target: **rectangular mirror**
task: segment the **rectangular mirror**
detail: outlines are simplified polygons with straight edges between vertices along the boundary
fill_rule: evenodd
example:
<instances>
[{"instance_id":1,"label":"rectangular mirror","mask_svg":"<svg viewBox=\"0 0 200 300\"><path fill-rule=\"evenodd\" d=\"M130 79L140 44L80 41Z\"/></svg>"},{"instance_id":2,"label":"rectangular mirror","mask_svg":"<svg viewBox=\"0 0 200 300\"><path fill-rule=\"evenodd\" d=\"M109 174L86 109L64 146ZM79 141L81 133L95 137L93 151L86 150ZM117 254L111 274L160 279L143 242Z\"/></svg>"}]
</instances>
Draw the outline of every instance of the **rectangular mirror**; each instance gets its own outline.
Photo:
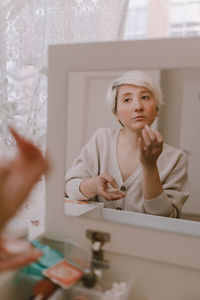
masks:
<instances>
[{"instance_id":1,"label":"rectangular mirror","mask_svg":"<svg viewBox=\"0 0 200 300\"><path fill-rule=\"evenodd\" d=\"M108 79L125 70L147 70L156 74L160 79L161 87L164 82L163 88L166 104L163 108L158 126L163 134L166 142L182 149L189 154L194 150L190 148L196 146L197 139L193 139L193 128L198 125L197 117L199 101L199 74L200 62L199 58L200 42L198 38L183 39L152 40L144 41L130 41L51 46L49 54L48 121L48 151L53 163L53 171L47 183L47 211L46 215L47 235L56 238L63 236L62 229L69 220L73 223L72 218L64 215L64 180L65 172L71 161L78 153L82 145L93 130L91 124L92 120L87 116L87 126L83 128L77 127L77 118L81 121L84 117L85 110L84 101L81 97L82 93L85 89L85 81L93 87L97 84L96 78L101 74L100 88L104 89ZM179 220L123 211L114 211L110 209L103 209L102 215L97 218L105 223L112 221L135 226L194 235L200 235L200 223L192 221ZM192 182L192 200L188 200L185 206L185 214L199 214L199 203L196 195L198 184L197 177ZM69 100L72 87L74 83L73 76L79 79L80 87L74 86L72 90L80 95L80 108L75 107L77 115L72 114ZM198 170L199 161L194 154L191 159L191 171ZM87 224L80 218L76 219L77 224ZM186 100L192 95L193 99L192 105ZM50 222L56 217L60 221L55 223ZM91 112L95 108L89 105ZM188 120L192 126L187 126ZM96 126L102 126L97 122ZM173 89L175 83L177 88ZM88 102L90 97L86 97ZM194 128L194 132L199 131ZM72 130L69 135L68 130ZM74 145L70 149L70 144ZM82 129L85 130L84 135Z\"/></svg>"},{"instance_id":2,"label":"rectangular mirror","mask_svg":"<svg viewBox=\"0 0 200 300\"><path fill-rule=\"evenodd\" d=\"M200 221L200 204L198 197L200 190L198 181L200 144L194 137L194 127L197 132L200 130L198 118L200 90L200 68L180 68L178 69L146 70L142 70L157 82L161 87L163 93L165 105L161 107L158 121L156 125L157 129L161 132L165 142L172 146L180 149L187 154L189 162L189 174L191 193L182 210L181 219ZM116 71L74 72L69 72L68 98L66 114L67 115L66 136L66 172L74 160L80 153L83 146L97 129L103 127L107 127L111 128L120 126L106 102L107 90L111 80L119 77L128 70L114 70ZM95 207L94 203L88 202L91 204L85 205L81 205L86 203L80 201L80 205L73 205L71 199L65 201L65 215L88 216L87 212Z\"/></svg>"}]
</instances>

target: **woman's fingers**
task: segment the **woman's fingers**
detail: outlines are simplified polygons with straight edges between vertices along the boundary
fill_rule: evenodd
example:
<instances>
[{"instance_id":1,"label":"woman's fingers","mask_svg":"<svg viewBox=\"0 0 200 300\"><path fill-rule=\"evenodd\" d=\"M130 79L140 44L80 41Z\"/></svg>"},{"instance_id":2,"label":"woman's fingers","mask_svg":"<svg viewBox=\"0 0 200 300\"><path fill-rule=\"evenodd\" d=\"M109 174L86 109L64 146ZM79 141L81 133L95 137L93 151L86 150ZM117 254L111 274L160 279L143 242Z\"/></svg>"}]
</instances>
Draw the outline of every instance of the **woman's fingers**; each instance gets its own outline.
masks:
<instances>
[{"instance_id":1,"label":"woman's fingers","mask_svg":"<svg viewBox=\"0 0 200 300\"><path fill-rule=\"evenodd\" d=\"M147 133L149 139L151 143L155 143L156 141L156 136L154 131L147 125L145 125L145 129Z\"/></svg>"},{"instance_id":2,"label":"woman's fingers","mask_svg":"<svg viewBox=\"0 0 200 300\"><path fill-rule=\"evenodd\" d=\"M107 174L103 174L102 176L101 174L101 178L105 179L106 182L104 183L109 183L112 187L117 188L118 188L118 185L114 178Z\"/></svg>"},{"instance_id":3,"label":"woman's fingers","mask_svg":"<svg viewBox=\"0 0 200 300\"><path fill-rule=\"evenodd\" d=\"M98 193L102 195L105 199L110 200L117 200L125 197L126 194L120 190L118 185L114 178L111 176L107 174L102 174L104 175L99 176L99 184ZM111 188L107 185L110 184L111 186Z\"/></svg>"},{"instance_id":4,"label":"woman's fingers","mask_svg":"<svg viewBox=\"0 0 200 300\"><path fill-rule=\"evenodd\" d=\"M156 147L163 143L163 139L162 136L159 131L155 130L154 132L148 125L145 125L145 127L142 131L142 142L140 140L139 143L140 147L142 147L145 151L148 148ZM143 145L142 143L143 142Z\"/></svg>"},{"instance_id":5,"label":"woman's fingers","mask_svg":"<svg viewBox=\"0 0 200 300\"><path fill-rule=\"evenodd\" d=\"M146 130L144 128L142 131L142 136L144 144L144 148L149 147L150 147L151 143L149 136Z\"/></svg>"},{"instance_id":6,"label":"woman's fingers","mask_svg":"<svg viewBox=\"0 0 200 300\"><path fill-rule=\"evenodd\" d=\"M43 173L47 171L48 166L48 162L43 156L41 151L33 144L25 139L20 135L11 127L10 130L16 140L19 152L6 166L0 166L0 180L1 184L0 188L1 210L2 216L0 220L0 226L4 226L8 219L11 218L26 199L34 185L40 178Z\"/></svg>"},{"instance_id":7,"label":"woman's fingers","mask_svg":"<svg viewBox=\"0 0 200 300\"><path fill-rule=\"evenodd\" d=\"M142 137L139 137L138 142L140 150L142 153L145 152L146 152L147 148Z\"/></svg>"},{"instance_id":8,"label":"woman's fingers","mask_svg":"<svg viewBox=\"0 0 200 300\"><path fill-rule=\"evenodd\" d=\"M141 150L145 147L144 141L142 137L139 137L138 139L138 143Z\"/></svg>"},{"instance_id":9,"label":"woman's fingers","mask_svg":"<svg viewBox=\"0 0 200 300\"><path fill-rule=\"evenodd\" d=\"M125 197L126 194L123 192L118 189L120 188L108 188L107 185L103 184L99 189L99 192L105 199L110 200L115 200L120 199L124 197Z\"/></svg>"},{"instance_id":10,"label":"woman's fingers","mask_svg":"<svg viewBox=\"0 0 200 300\"><path fill-rule=\"evenodd\" d=\"M42 252L38 249L33 247L30 243L23 240L7 239L1 239L0 242L0 272L3 271L17 268L22 267L31 262L33 262L37 260L42 256Z\"/></svg>"},{"instance_id":11,"label":"woman's fingers","mask_svg":"<svg viewBox=\"0 0 200 300\"><path fill-rule=\"evenodd\" d=\"M113 191L113 189L106 189L108 190L103 190L101 191L101 195L107 200L117 200L125 197L126 195L125 193L120 191L121 190Z\"/></svg>"},{"instance_id":12,"label":"woman's fingers","mask_svg":"<svg viewBox=\"0 0 200 300\"><path fill-rule=\"evenodd\" d=\"M1 165L0 163L0 180L1 184L5 181L10 172L10 170L9 165Z\"/></svg>"},{"instance_id":13,"label":"woman's fingers","mask_svg":"<svg viewBox=\"0 0 200 300\"><path fill-rule=\"evenodd\" d=\"M163 138L159 131L155 130L155 133L154 131L157 141L158 144L162 144L163 142Z\"/></svg>"},{"instance_id":14,"label":"woman's fingers","mask_svg":"<svg viewBox=\"0 0 200 300\"><path fill-rule=\"evenodd\" d=\"M163 144L163 139L161 134L157 130L153 131L148 125L145 125L145 127L142 131L141 136L138 140L138 144L140 149L140 162L145 166L151 167L156 164L158 158L162 152Z\"/></svg>"},{"instance_id":15,"label":"woman's fingers","mask_svg":"<svg viewBox=\"0 0 200 300\"><path fill-rule=\"evenodd\" d=\"M25 164L29 167L31 163L34 165L36 165L34 164L40 165L41 172L43 172L47 171L48 167L48 164L47 159L44 158L40 149L33 144L33 143L26 139L16 132L16 131L13 127L9 127L9 129L16 141L21 157L24 161L24 166ZM22 166L22 162L20 159L20 163Z\"/></svg>"},{"instance_id":16,"label":"woman's fingers","mask_svg":"<svg viewBox=\"0 0 200 300\"><path fill-rule=\"evenodd\" d=\"M27 252L23 253L18 253L14 255L5 255L4 258L0 260L0 272L12 269L23 267L28 264L36 261L42 256L42 252L32 247Z\"/></svg>"}]
</instances>

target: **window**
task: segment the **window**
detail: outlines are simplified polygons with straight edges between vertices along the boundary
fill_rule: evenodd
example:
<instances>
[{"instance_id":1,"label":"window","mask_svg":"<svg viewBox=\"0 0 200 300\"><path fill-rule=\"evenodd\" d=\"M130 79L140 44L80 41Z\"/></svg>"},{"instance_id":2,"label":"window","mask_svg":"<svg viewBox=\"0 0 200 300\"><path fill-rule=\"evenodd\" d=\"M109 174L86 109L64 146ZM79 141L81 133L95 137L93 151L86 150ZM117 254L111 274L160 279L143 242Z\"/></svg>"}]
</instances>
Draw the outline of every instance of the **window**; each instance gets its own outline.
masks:
<instances>
[{"instance_id":1,"label":"window","mask_svg":"<svg viewBox=\"0 0 200 300\"><path fill-rule=\"evenodd\" d=\"M169 35L172 36L195 36L200 35L200 0L171 0L170 2L169 31Z\"/></svg>"},{"instance_id":2,"label":"window","mask_svg":"<svg viewBox=\"0 0 200 300\"><path fill-rule=\"evenodd\" d=\"M147 34L147 16L148 0L139 0L141 1L130 0L129 3L125 27L125 39L139 39L146 38Z\"/></svg>"},{"instance_id":3,"label":"window","mask_svg":"<svg viewBox=\"0 0 200 300\"><path fill-rule=\"evenodd\" d=\"M125 26L124 39L141 39L156 38L179 37L197 36L200 35L200 0L129 0L128 9L125 18Z\"/></svg>"}]
</instances>

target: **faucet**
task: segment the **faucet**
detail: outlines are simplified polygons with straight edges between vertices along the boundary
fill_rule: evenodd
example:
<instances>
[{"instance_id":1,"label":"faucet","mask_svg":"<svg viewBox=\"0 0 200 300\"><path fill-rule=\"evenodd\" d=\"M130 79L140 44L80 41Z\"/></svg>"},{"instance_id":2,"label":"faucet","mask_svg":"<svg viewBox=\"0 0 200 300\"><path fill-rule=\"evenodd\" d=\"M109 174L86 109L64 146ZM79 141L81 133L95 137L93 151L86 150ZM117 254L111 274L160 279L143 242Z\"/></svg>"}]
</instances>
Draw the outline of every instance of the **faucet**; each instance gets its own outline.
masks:
<instances>
[{"instance_id":1,"label":"faucet","mask_svg":"<svg viewBox=\"0 0 200 300\"><path fill-rule=\"evenodd\" d=\"M92 257L91 259L90 268L86 268L84 271L83 278L82 277L83 284L87 287L92 287L96 284L97 280L101 279L102 277L102 269L108 269L110 265L108 260L104 259L104 254L102 248L102 247L105 243L106 242L110 240L110 235L109 233L93 231L94 230L87 230L86 233L86 237L90 239L92 243Z\"/></svg>"},{"instance_id":2,"label":"faucet","mask_svg":"<svg viewBox=\"0 0 200 300\"><path fill-rule=\"evenodd\" d=\"M108 260L104 259L104 253L102 248L105 243L109 241L110 241L110 235L109 233L93 231L91 230L87 230L86 235L91 241L92 243L92 251L91 268L96 269L106 269L110 267L110 264Z\"/></svg>"}]
</instances>

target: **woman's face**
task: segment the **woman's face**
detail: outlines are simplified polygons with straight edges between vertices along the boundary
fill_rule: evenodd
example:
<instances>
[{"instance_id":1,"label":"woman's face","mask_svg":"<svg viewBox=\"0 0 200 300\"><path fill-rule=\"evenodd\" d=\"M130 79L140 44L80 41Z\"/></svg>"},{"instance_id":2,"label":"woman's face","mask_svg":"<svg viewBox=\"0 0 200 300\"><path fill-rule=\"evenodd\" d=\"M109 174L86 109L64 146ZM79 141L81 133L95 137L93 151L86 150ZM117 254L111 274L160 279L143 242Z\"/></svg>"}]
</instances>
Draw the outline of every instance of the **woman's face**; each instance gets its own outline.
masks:
<instances>
[{"instance_id":1,"label":"woman's face","mask_svg":"<svg viewBox=\"0 0 200 300\"><path fill-rule=\"evenodd\" d=\"M120 122L125 126L123 127L136 131L143 129L146 124L150 126L158 115L158 111L155 100L151 92L147 89L143 87L131 85L129 84L125 84L120 86L118 90L117 103L117 109L116 116Z\"/></svg>"}]
</instances>

